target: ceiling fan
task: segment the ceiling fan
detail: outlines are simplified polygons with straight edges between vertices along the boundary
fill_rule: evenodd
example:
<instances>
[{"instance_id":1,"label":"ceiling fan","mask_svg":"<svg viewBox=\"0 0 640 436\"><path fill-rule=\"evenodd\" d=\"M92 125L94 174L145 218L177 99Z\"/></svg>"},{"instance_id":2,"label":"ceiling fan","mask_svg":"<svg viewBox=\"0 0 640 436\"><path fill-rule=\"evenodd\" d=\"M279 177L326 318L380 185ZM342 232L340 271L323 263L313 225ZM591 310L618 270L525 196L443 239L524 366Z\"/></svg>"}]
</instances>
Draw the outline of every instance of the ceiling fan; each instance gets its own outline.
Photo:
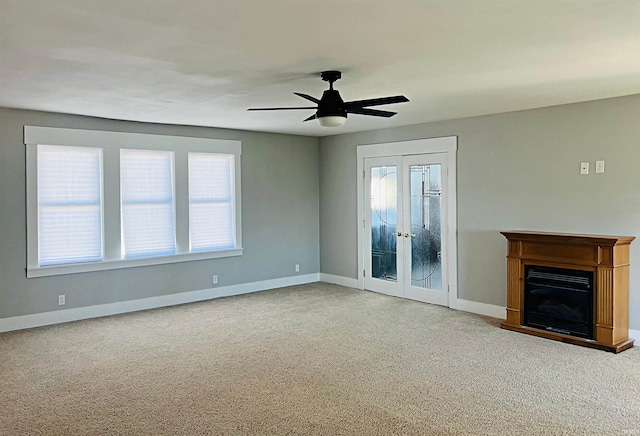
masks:
<instances>
[{"instance_id":1,"label":"ceiling fan","mask_svg":"<svg viewBox=\"0 0 640 436\"><path fill-rule=\"evenodd\" d=\"M322 98L318 99L306 94L295 92L293 93L318 105L315 107L295 107L273 108L250 108L249 111L305 110L315 109L316 113L303 121L309 121L314 119L318 120L319 124L325 127L339 127L345 124L348 113L389 118L397 114L394 112L373 109L369 109L370 106L376 106L410 101L403 95L362 100L344 102L338 91L333 89L333 83L341 78L341 71L323 71L321 75L322 80L329 82L329 89L324 91Z\"/></svg>"}]
</instances>

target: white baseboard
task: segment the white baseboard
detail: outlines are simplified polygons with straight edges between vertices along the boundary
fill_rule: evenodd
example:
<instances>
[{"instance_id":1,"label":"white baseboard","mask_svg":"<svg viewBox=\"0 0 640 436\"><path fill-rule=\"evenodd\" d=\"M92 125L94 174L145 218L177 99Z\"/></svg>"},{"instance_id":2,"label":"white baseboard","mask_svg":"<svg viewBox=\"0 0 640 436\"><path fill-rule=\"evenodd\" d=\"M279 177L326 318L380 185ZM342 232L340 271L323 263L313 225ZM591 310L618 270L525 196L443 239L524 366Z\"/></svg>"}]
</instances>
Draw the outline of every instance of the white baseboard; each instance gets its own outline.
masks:
<instances>
[{"instance_id":1,"label":"white baseboard","mask_svg":"<svg viewBox=\"0 0 640 436\"><path fill-rule=\"evenodd\" d=\"M506 320L506 308L501 306L494 305L466 300L455 299L450 306L452 309L464 311ZM359 289L358 279L323 273L320 273L320 281L349 287Z\"/></svg>"},{"instance_id":2,"label":"white baseboard","mask_svg":"<svg viewBox=\"0 0 640 436\"><path fill-rule=\"evenodd\" d=\"M456 310L459 310L492 317L502 319L506 319L506 307L471 301L468 300L458 299L455 306Z\"/></svg>"},{"instance_id":3,"label":"white baseboard","mask_svg":"<svg viewBox=\"0 0 640 436\"><path fill-rule=\"evenodd\" d=\"M68 309L0 319L0 332L5 332L43 326L99 317L201 301L230 296L239 295L290 286L316 282L320 281L358 289L358 279L351 278L322 273L318 273L299 276L295 276L236 285L185 292L141 299L78 308ZM502 319L506 318L506 307L465 300L457 299L452 308L459 310ZM640 330L630 330L628 335L640 343Z\"/></svg>"},{"instance_id":4,"label":"white baseboard","mask_svg":"<svg viewBox=\"0 0 640 436\"><path fill-rule=\"evenodd\" d=\"M157 308L249 293L289 286L316 282L320 281L320 273L295 276L249 283L178 293L141 299L69 309L26 315L0 319L0 332L12 331L61 323L137 311Z\"/></svg>"},{"instance_id":5,"label":"white baseboard","mask_svg":"<svg viewBox=\"0 0 640 436\"><path fill-rule=\"evenodd\" d=\"M323 273L320 273L320 281L324 282L358 289L359 287L358 279L352 278Z\"/></svg>"}]
</instances>

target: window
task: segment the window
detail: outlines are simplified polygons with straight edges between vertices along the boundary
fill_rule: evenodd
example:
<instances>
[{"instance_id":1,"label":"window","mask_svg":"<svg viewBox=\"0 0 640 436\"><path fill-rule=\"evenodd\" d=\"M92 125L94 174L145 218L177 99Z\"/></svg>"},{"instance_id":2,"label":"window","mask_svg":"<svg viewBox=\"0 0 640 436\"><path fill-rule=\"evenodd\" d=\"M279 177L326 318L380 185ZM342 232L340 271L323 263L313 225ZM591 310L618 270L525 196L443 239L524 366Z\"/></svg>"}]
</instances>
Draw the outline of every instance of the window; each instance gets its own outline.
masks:
<instances>
[{"instance_id":1,"label":"window","mask_svg":"<svg viewBox=\"0 0 640 436\"><path fill-rule=\"evenodd\" d=\"M105 132L25 126L25 142L27 152L27 277L35 277L242 255L240 196L241 143L236 141L113 132Z\"/></svg>"},{"instance_id":2,"label":"window","mask_svg":"<svg viewBox=\"0 0 640 436\"><path fill-rule=\"evenodd\" d=\"M142 150L120 149L120 173L122 248L122 258L132 258L176 254L175 210L174 205L174 161L172 152Z\"/></svg>"},{"instance_id":3,"label":"window","mask_svg":"<svg viewBox=\"0 0 640 436\"><path fill-rule=\"evenodd\" d=\"M37 183L38 231L39 237L38 266L72 263L98 261L103 260L102 191L102 150L97 148L37 145Z\"/></svg>"},{"instance_id":4,"label":"window","mask_svg":"<svg viewBox=\"0 0 640 436\"><path fill-rule=\"evenodd\" d=\"M190 251L202 251L229 248L235 247L234 212L235 208L233 192L234 176L234 155L224 155L197 153L189 153L188 161L189 169L189 209Z\"/></svg>"}]
</instances>

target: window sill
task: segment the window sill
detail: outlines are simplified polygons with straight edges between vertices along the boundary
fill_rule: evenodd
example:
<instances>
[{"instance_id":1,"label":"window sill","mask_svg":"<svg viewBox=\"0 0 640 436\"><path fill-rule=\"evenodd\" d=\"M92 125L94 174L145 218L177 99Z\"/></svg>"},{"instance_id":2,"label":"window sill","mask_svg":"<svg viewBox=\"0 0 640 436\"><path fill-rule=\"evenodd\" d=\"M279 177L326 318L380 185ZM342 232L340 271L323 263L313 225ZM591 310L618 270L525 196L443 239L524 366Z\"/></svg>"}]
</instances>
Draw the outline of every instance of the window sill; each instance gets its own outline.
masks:
<instances>
[{"instance_id":1,"label":"window sill","mask_svg":"<svg viewBox=\"0 0 640 436\"><path fill-rule=\"evenodd\" d=\"M120 259L116 260L108 260L104 261L50 266L44 267L27 267L27 278L32 278L61 275L79 273L147 266L211 259L227 257L241 256L243 252L242 248L235 249L205 252L185 253L165 256L125 260Z\"/></svg>"}]
</instances>

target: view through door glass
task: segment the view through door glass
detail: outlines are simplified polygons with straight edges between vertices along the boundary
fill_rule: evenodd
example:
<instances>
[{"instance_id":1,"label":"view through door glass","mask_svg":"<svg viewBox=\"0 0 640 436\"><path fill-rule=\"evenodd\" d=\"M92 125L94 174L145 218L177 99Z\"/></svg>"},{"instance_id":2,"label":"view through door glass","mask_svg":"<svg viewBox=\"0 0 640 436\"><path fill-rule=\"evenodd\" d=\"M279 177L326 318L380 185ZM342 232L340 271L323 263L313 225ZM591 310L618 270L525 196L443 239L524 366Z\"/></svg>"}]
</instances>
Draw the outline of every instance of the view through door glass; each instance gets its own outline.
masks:
<instances>
[{"instance_id":1,"label":"view through door glass","mask_svg":"<svg viewBox=\"0 0 640 436\"><path fill-rule=\"evenodd\" d=\"M379 279L397 282L397 208L398 174L396 166L380 166L371 168L371 256L371 277Z\"/></svg>"},{"instance_id":2,"label":"view through door glass","mask_svg":"<svg viewBox=\"0 0 640 436\"><path fill-rule=\"evenodd\" d=\"M441 233L442 201L442 185L441 180L442 168L440 164L410 165L410 190L411 270L411 286L442 291L442 244Z\"/></svg>"}]
</instances>

